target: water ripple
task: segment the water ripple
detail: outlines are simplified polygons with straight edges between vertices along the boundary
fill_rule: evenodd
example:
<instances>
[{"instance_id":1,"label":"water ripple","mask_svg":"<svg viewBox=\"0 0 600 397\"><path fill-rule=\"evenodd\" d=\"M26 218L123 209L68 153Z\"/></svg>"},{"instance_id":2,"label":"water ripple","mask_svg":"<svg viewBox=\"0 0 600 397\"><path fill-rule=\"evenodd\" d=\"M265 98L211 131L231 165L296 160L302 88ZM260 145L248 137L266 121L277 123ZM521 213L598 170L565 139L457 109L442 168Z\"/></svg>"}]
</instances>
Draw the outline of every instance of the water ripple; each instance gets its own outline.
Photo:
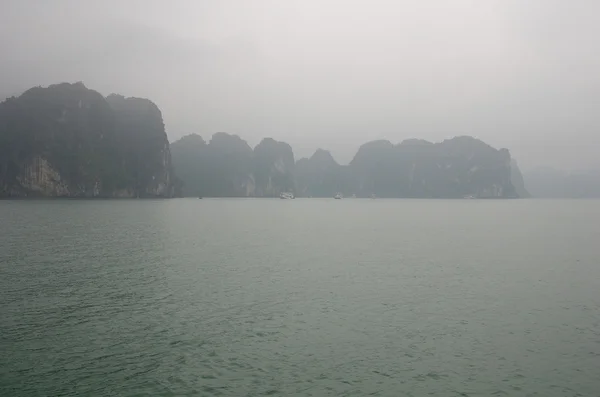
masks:
<instances>
[{"instance_id":1,"label":"water ripple","mask_svg":"<svg viewBox=\"0 0 600 397\"><path fill-rule=\"evenodd\" d=\"M461 202L407 200L355 201L334 206L327 200L296 200L293 204L270 200L176 200L170 201L0 202L0 218L9 232L0 233L0 395L15 396L79 395L160 396L399 396L596 396L600 386L597 370L600 366L600 253L590 235L600 236L600 202L586 201L575 208L567 202L491 202L468 206ZM577 228L565 228L545 221L551 212L569 218Z\"/></svg>"}]
</instances>

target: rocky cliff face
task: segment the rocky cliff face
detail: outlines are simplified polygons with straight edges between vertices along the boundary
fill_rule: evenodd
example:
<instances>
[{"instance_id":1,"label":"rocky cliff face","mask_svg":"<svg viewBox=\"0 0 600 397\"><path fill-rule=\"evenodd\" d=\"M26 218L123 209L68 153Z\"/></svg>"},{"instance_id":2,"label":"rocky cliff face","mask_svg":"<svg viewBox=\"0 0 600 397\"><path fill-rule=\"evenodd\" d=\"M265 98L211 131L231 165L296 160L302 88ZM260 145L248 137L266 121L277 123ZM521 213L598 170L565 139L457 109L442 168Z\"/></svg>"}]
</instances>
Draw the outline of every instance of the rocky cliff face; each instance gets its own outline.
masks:
<instances>
[{"instance_id":1,"label":"rocky cliff face","mask_svg":"<svg viewBox=\"0 0 600 397\"><path fill-rule=\"evenodd\" d=\"M297 195L305 197L333 197L336 193L341 192L348 194L352 190L347 167L342 166L337 163L330 152L319 148L310 158L304 158L299 160L296 164L297 188Z\"/></svg>"},{"instance_id":2,"label":"rocky cliff face","mask_svg":"<svg viewBox=\"0 0 600 397\"><path fill-rule=\"evenodd\" d=\"M16 181L20 185L11 187L12 191L8 191L10 196L18 196L22 191L34 192L51 196L67 196L71 193L68 185L62 179L60 173L53 168L46 159L40 156L33 156L29 162L25 163L16 177Z\"/></svg>"},{"instance_id":3,"label":"rocky cliff face","mask_svg":"<svg viewBox=\"0 0 600 397\"><path fill-rule=\"evenodd\" d=\"M172 152L175 170L183 181L183 196L220 197L238 197L253 196L255 189L254 178L252 174L252 164L253 152L251 147L238 136L219 132L214 135L208 144L197 134L188 135L172 144Z\"/></svg>"},{"instance_id":4,"label":"rocky cliff face","mask_svg":"<svg viewBox=\"0 0 600 397\"><path fill-rule=\"evenodd\" d=\"M468 196L479 198L507 198L518 197L511 180L517 174L511 170L511 154L505 149L497 150L479 140L469 137L459 137L436 143L413 139L395 145L387 141L373 141L361 146L349 166L338 165L328 151L318 149L310 159L301 159L295 165L292 149L288 144L265 138L253 151L240 137L219 133L214 136L208 145L199 137L186 137L172 145L176 168L186 184L186 194L208 196L245 196L268 197L275 196L284 191L293 191L299 196L332 197L337 191L347 195L391 197L456 198Z\"/></svg>"},{"instance_id":5,"label":"rocky cliff face","mask_svg":"<svg viewBox=\"0 0 600 397\"><path fill-rule=\"evenodd\" d=\"M106 98L115 116L115 127L117 140L123 162L123 170L128 174L129 184L137 196L144 197L171 197L175 195L175 183L172 166L170 148L160 110L154 103L147 99L137 98L126 98L122 96L113 94Z\"/></svg>"},{"instance_id":6,"label":"rocky cliff face","mask_svg":"<svg viewBox=\"0 0 600 397\"><path fill-rule=\"evenodd\" d=\"M457 137L438 143L432 143L420 140L407 140L396 146L387 141L378 141L367 143L361 147L350 165L356 181L356 190L359 195L373 194L384 197L458 198L468 196L480 198L505 198L516 197L515 189L511 182L510 153L505 149L497 150L477 139L470 137Z\"/></svg>"},{"instance_id":7,"label":"rocky cliff face","mask_svg":"<svg viewBox=\"0 0 600 397\"><path fill-rule=\"evenodd\" d=\"M187 136L172 144L172 149L175 168L184 183L183 192L185 196L230 197L270 197L277 196L280 192L294 190L294 179L293 175L294 159L292 150L289 145L270 139L264 139L254 150L243 140L238 136L220 132L215 134L207 145L199 135L194 134Z\"/></svg>"},{"instance_id":8,"label":"rocky cliff face","mask_svg":"<svg viewBox=\"0 0 600 397\"><path fill-rule=\"evenodd\" d=\"M511 182L515 189L516 194L521 198L527 198L532 197L526 187L525 181L517 162L515 159L511 159Z\"/></svg>"},{"instance_id":9,"label":"rocky cliff face","mask_svg":"<svg viewBox=\"0 0 600 397\"><path fill-rule=\"evenodd\" d=\"M107 99L95 91L88 89L81 83L70 84L65 83L43 88L39 87L28 90L18 98L10 98L0 104L0 197L172 197L174 193L174 177L172 173L169 146L159 110L151 101L112 96Z\"/></svg>"},{"instance_id":10,"label":"rocky cliff face","mask_svg":"<svg viewBox=\"0 0 600 397\"><path fill-rule=\"evenodd\" d=\"M255 184L255 195L261 197L275 197L284 192L295 191L294 167L295 163L292 148L286 143L276 141L270 138L265 138L255 148L253 152L253 173Z\"/></svg>"},{"instance_id":11,"label":"rocky cliff face","mask_svg":"<svg viewBox=\"0 0 600 397\"><path fill-rule=\"evenodd\" d=\"M171 144L171 152L174 168L177 175L183 182L182 191L183 196L207 196L206 189L208 181L206 175L207 168L204 162L205 153L207 145L203 138L196 134L191 134Z\"/></svg>"}]
</instances>

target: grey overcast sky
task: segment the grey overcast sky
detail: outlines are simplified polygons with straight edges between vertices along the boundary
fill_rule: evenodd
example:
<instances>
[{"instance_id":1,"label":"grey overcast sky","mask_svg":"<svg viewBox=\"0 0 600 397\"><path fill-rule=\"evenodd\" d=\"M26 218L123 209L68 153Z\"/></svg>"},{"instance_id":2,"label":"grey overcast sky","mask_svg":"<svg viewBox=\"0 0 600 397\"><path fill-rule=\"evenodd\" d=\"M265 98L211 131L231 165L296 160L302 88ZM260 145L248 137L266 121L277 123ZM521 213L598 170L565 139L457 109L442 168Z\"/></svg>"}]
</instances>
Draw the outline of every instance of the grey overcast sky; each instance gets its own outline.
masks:
<instances>
[{"instance_id":1,"label":"grey overcast sky","mask_svg":"<svg viewBox=\"0 0 600 397\"><path fill-rule=\"evenodd\" d=\"M330 149L339 162L348 162L360 144L373 139L388 139L394 142L413 137L437 141L457 135L473 135L497 147L507 147L525 169L542 164L567 168L600 167L600 1L594 0L389 0L213 0L0 0L0 96L8 96L37 85L80 81L106 95L113 92L152 99L161 108L171 142L188 133L198 133L206 139L219 130L238 134L252 145L268 136L291 143L297 158L310 155L318 147Z\"/></svg>"}]
</instances>

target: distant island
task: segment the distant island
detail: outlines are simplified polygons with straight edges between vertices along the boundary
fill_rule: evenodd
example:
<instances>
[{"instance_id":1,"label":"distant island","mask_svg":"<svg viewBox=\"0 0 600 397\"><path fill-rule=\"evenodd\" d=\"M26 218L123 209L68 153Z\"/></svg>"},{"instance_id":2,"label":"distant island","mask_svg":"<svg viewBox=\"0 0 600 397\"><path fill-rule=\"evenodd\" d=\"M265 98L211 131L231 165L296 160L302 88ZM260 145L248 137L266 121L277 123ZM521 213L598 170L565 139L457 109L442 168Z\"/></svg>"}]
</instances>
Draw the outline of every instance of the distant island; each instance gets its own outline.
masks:
<instances>
[{"instance_id":1,"label":"distant island","mask_svg":"<svg viewBox=\"0 0 600 397\"><path fill-rule=\"evenodd\" d=\"M0 104L0 197L93 197L116 198L153 197L175 197L178 193L178 182L173 173L170 150L160 110L150 100L112 95L105 98L97 92L87 88L81 83L70 84L62 83L45 88L39 87L31 88L20 96L10 98Z\"/></svg>"},{"instance_id":2,"label":"distant island","mask_svg":"<svg viewBox=\"0 0 600 397\"><path fill-rule=\"evenodd\" d=\"M373 141L362 145L349 165L339 165L328 151L319 148L313 156L295 161L292 149L288 144L268 138L264 139L253 149L239 136L220 132L213 135L208 144L201 136L194 134L186 136L171 145L174 166L178 176L183 180L183 196L218 197L276 197L285 192L291 192L300 197L332 197L338 192L348 196L394 198L515 198L528 196L521 173L506 148L498 150L475 138L463 136L436 143L413 139L395 145L388 141Z\"/></svg>"},{"instance_id":3,"label":"distant island","mask_svg":"<svg viewBox=\"0 0 600 397\"><path fill-rule=\"evenodd\" d=\"M319 148L310 158L295 160L291 145L266 137L253 149L237 135L218 132L207 142L196 133L186 136L169 145L160 109L149 99L129 98L113 94L106 97L80 83L61 83L44 88L35 86L18 97L11 97L0 104L0 198L37 197L130 198L191 196L196 197L277 197L286 191L300 197L332 197L338 193L360 197L419 198L515 198L528 196L520 170L507 149L496 149L473 137L461 136L436 143L415 139L406 140L397 145L383 140L363 143L349 165L339 165L328 151Z\"/></svg>"}]
</instances>

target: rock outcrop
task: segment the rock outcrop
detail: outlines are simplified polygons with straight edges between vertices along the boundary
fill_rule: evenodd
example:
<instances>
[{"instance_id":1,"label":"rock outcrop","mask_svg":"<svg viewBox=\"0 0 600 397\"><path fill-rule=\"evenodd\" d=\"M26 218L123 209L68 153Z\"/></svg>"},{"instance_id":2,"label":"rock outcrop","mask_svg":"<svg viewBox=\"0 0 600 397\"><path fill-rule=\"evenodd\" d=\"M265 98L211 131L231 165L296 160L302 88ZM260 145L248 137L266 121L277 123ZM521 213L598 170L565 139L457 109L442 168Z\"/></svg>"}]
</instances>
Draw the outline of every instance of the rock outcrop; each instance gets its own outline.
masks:
<instances>
[{"instance_id":1,"label":"rock outcrop","mask_svg":"<svg viewBox=\"0 0 600 397\"><path fill-rule=\"evenodd\" d=\"M173 160L174 169L177 175L182 181L182 192L183 196L202 196L206 195L205 191L208 181L206 174L207 168L203 161L207 144L202 137L196 134L190 134L171 144L171 153Z\"/></svg>"},{"instance_id":2,"label":"rock outcrop","mask_svg":"<svg viewBox=\"0 0 600 397\"><path fill-rule=\"evenodd\" d=\"M362 145L350 165L356 181L356 193L362 196L374 194L381 197L450 198L470 196L478 198L510 198L517 197L514 187L511 182L510 153L505 149L497 150L475 138L463 136L436 143L411 139L394 146L390 141L375 141Z\"/></svg>"},{"instance_id":3,"label":"rock outcrop","mask_svg":"<svg viewBox=\"0 0 600 397\"><path fill-rule=\"evenodd\" d=\"M132 188L136 195L142 197L171 197L175 195L175 183L172 166L170 148L160 110L151 100L139 98L126 98L122 96L113 94L106 98L115 115L115 127L117 140L123 162L123 170L127 175L129 181L128 185Z\"/></svg>"},{"instance_id":4,"label":"rock outcrop","mask_svg":"<svg viewBox=\"0 0 600 397\"><path fill-rule=\"evenodd\" d=\"M305 197L332 197L339 192L345 192L347 195L351 188L351 180L348 173L348 167L339 165L328 150L319 149L309 158L304 158L299 160L296 164L297 188L297 195Z\"/></svg>"},{"instance_id":5,"label":"rock outcrop","mask_svg":"<svg viewBox=\"0 0 600 397\"><path fill-rule=\"evenodd\" d=\"M529 198L532 196L529 192L526 187L524 178L516 160L511 158L511 182L515 189L517 196L521 198Z\"/></svg>"},{"instance_id":6,"label":"rock outcrop","mask_svg":"<svg viewBox=\"0 0 600 397\"><path fill-rule=\"evenodd\" d=\"M293 191L297 196L332 197L337 191L347 195L389 197L458 198L467 196L478 198L508 198L519 197L512 180L516 181L522 194L527 194L523 184L518 183L520 173L517 167L511 168L511 157L507 149L497 150L477 139L470 137L458 137L437 143L414 139L395 145L388 141L372 141L361 146L349 166L342 166L335 162L330 153L320 149L309 159L302 159L294 164L294 156L290 145L266 138L253 150L239 137L218 132L207 145L199 136L187 136L172 145L176 168L186 184L185 195L273 197L284 191Z\"/></svg>"},{"instance_id":7,"label":"rock outcrop","mask_svg":"<svg viewBox=\"0 0 600 397\"><path fill-rule=\"evenodd\" d=\"M197 134L188 135L175 142L171 146L175 169L183 182L183 196L220 197L240 197L253 196L255 191L254 177L252 173L253 159L253 150L246 142L236 135L219 132L214 135L208 144Z\"/></svg>"},{"instance_id":8,"label":"rock outcrop","mask_svg":"<svg viewBox=\"0 0 600 397\"><path fill-rule=\"evenodd\" d=\"M269 138L265 139L253 149L243 140L239 136L220 132L213 135L208 145L199 135L194 134L186 136L172 144L172 150L175 168L184 183L183 192L184 196L219 197L276 197L282 192L294 190L294 157L291 147L287 144Z\"/></svg>"},{"instance_id":9,"label":"rock outcrop","mask_svg":"<svg viewBox=\"0 0 600 397\"><path fill-rule=\"evenodd\" d=\"M255 184L255 195L261 197L277 197L283 192L291 192L295 190L294 167L295 163L292 148L287 143L279 142L271 138L265 138L254 148L253 155L253 173Z\"/></svg>"},{"instance_id":10,"label":"rock outcrop","mask_svg":"<svg viewBox=\"0 0 600 397\"><path fill-rule=\"evenodd\" d=\"M150 100L119 97L115 95L105 99L101 94L87 88L81 83L70 84L64 83L43 88L39 87L30 89L20 96L10 98L0 104L0 197L171 197L175 195L176 179L172 172L169 145L159 109Z\"/></svg>"}]
</instances>

